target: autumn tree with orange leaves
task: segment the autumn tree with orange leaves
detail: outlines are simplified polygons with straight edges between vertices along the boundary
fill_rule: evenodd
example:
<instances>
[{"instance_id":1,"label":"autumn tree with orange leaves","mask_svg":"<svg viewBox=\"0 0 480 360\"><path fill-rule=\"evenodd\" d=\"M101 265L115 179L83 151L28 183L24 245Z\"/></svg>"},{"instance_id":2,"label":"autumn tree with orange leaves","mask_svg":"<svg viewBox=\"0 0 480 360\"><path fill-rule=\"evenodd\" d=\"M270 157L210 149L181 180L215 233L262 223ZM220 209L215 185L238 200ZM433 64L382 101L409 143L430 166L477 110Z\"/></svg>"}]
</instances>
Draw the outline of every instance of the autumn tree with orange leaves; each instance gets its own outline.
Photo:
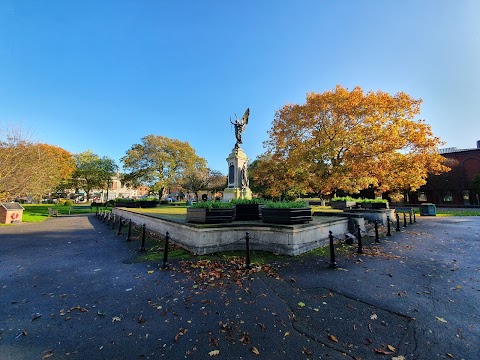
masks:
<instances>
[{"instance_id":1,"label":"autumn tree with orange leaves","mask_svg":"<svg viewBox=\"0 0 480 360\"><path fill-rule=\"evenodd\" d=\"M257 164L257 170L253 176L258 185L268 183L269 195L285 193L291 188L326 195L334 194L338 189L350 194L357 193L372 186L378 196L384 192L414 191L424 184L429 173L437 174L450 170L442 164L443 158L437 152L437 148L441 143L440 139L434 136L430 126L416 117L420 114L421 99L416 99L403 92L392 95L381 91L365 93L359 86L350 91L338 85L335 89L320 94L308 93L304 104L287 104L277 111L266 144L268 157L263 164Z\"/></svg>"},{"instance_id":2,"label":"autumn tree with orange leaves","mask_svg":"<svg viewBox=\"0 0 480 360\"><path fill-rule=\"evenodd\" d=\"M36 199L40 199L45 195L52 191L63 181L69 178L75 169L75 164L72 155L61 147L33 142L26 133L20 129L10 128L0 132L0 201L6 201L25 196L31 196Z\"/></svg>"}]
</instances>

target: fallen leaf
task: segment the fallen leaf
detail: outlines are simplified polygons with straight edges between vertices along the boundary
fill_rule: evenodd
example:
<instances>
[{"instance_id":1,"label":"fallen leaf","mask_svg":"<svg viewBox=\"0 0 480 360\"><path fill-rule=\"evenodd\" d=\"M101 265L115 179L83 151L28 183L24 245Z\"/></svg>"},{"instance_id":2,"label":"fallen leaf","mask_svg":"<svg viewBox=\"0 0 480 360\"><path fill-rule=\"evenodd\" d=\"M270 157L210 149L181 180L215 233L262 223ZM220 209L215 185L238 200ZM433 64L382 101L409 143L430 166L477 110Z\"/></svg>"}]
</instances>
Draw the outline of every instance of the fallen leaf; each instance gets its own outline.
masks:
<instances>
[{"instance_id":1,"label":"fallen leaf","mask_svg":"<svg viewBox=\"0 0 480 360\"><path fill-rule=\"evenodd\" d=\"M374 349L375 352L380 354L389 355L390 355L394 353L392 351L388 351L383 349Z\"/></svg>"},{"instance_id":2,"label":"fallen leaf","mask_svg":"<svg viewBox=\"0 0 480 360\"><path fill-rule=\"evenodd\" d=\"M242 343L242 344L246 345L246 344L250 343L250 339L248 333L243 333L243 334L240 340Z\"/></svg>"},{"instance_id":3,"label":"fallen leaf","mask_svg":"<svg viewBox=\"0 0 480 360\"><path fill-rule=\"evenodd\" d=\"M121 321L121 317L112 317L112 322L120 322Z\"/></svg>"},{"instance_id":4,"label":"fallen leaf","mask_svg":"<svg viewBox=\"0 0 480 360\"><path fill-rule=\"evenodd\" d=\"M154 270L150 270L146 272L149 274L153 274L154 272Z\"/></svg>"},{"instance_id":5,"label":"fallen leaf","mask_svg":"<svg viewBox=\"0 0 480 360\"><path fill-rule=\"evenodd\" d=\"M387 345L387 347L390 351L395 352L396 351L395 347L394 347L391 345Z\"/></svg>"},{"instance_id":6,"label":"fallen leaf","mask_svg":"<svg viewBox=\"0 0 480 360\"><path fill-rule=\"evenodd\" d=\"M435 316L435 317L438 321L443 323L447 323L447 322L444 318Z\"/></svg>"},{"instance_id":7,"label":"fallen leaf","mask_svg":"<svg viewBox=\"0 0 480 360\"><path fill-rule=\"evenodd\" d=\"M301 302L300 303L299 301L298 306L303 307L307 306L304 304L306 303Z\"/></svg>"},{"instance_id":8,"label":"fallen leaf","mask_svg":"<svg viewBox=\"0 0 480 360\"><path fill-rule=\"evenodd\" d=\"M372 314L370 317L370 319L375 320L379 317L375 314Z\"/></svg>"},{"instance_id":9,"label":"fallen leaf","mask_svg":"<svg viewBox=\"0 0 480 360\"><path fill-rule=\"evenodd\" d=\"M307 356L311 356L313 354L312 351L311 351L305 347L303 347L302 353L306 355Z\"/></svg>"},{"instance_id":10,"label":"fallen leaf","mask_svg":"<svg viewBox=\"0 0 480 360\"><path fill-rule=\"evenodd\" d=\"M45 351L43 357L42 355L42 359L46 359L51 357L52 355L53 357L53 351L51 350L47 350L49 351Z\"/></svg>"},{"instance_id":11,"label":"fallen leaf","mask_svg":"<svg viewBox=\"0 0 480 360\"><path fill-rule=\"evenodd\" d=\"M258 356L260 355L260 351L255 347L252 347L251 350L254 354Z\"/></svg>"},{"instance_id":12,"label":"fallen leaf","mask_svg":"<svg viewBox=\"0 0 480 360\"><path fill-rule=\"evenodd\" d=\"M177 341L178 343L178 339L179 340L181 336L185 335L185 333L189 330L182 328L180 328L178 333L177 334L174 339L176 343Z\"/></svg>"},{"instance_id":13,"label":"fallen leaf","mask_svg":"<svg viewBox=\"0 0 480 360\"><path fill-rule=\"evenodd\" d=\"M213 350L208 353L208 355L212 357L214 356L218 356L220 352L220 350L216 349L218 350Z\"/></svg>"},{"instance_id":14,"label":"fallen leaf","mask_svg":"<svg viewBox=\"0 0 480 360\"><path fill-rule=\"evenodd\" d=\"M36 313L32 315L31 321L32 321L36 320L42 316L42 314L38 313Z\"/></svg>"},{"instance_id":15,"label":"fallen leaf","mask_svg":"<svg viewBox=\"0 0 480 360\"><path fill-rule=\"evenodd\" d=\"M447 356L450 358L454 359L454 356L452 354L448 353L447 352Z\"/></svg>"},{"instance_id":16,"label":"fallen leaf","mask_svg":"<svg viewBox=\"0 0 480 360\"><path fill-rule=\"evenodd\" d=\"M392 360L406 360L406 358L404 356L400 355L401 356L393 357L392 356Z\"/></svg>"},{"instance_id":17,"label":"fallen leaf","mask_svg":"<svg viewBox=\"0 0 480 360\"><path fill-rule=\"evenodd\" d=\"M338 342L338 339L333 335L329 335L329 337L328 337L331 341Z\"/></svg>"},{"instance_id":18,"label":"fallen leaf","mask_svg":"<svg viewBox=\"0 0 480 360\"><path fill-rule=\"evenodd\" d=\"M286 331L288 332L285 332L284 337L286 337L290 335L290 332Z\"/></svg>"}]
</instances>

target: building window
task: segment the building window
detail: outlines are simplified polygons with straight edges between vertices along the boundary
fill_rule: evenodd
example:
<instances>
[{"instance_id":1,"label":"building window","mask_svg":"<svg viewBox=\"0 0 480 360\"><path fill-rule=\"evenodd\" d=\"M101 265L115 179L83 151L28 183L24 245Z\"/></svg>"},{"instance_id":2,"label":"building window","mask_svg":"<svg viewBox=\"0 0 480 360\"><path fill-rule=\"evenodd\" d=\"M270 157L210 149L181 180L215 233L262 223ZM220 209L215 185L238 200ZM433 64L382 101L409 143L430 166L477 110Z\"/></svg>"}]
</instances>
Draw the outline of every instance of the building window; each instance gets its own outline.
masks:
<instances>
[{"instance_id":1,"label":"building window","mask_svg":"<svg viewBox=\"0 0 480 360\"><path fill-rule=\"evenodd\" d=\"M427 201L427 197L425 192L423 192L419 191L418 194L418 201L422 202L426 202Z\"/></svg>"},{"instance_id":2,"label":"building window","mask_svg":"<svg viewBox=\"0 0 480 360\"><path fill-rule=\"evenodd\" d=\"M443 201L446 202L451 202L453 201L453 197L451 193L450 192L446 192L443 197Z\"/></svg>"}]
</instances>

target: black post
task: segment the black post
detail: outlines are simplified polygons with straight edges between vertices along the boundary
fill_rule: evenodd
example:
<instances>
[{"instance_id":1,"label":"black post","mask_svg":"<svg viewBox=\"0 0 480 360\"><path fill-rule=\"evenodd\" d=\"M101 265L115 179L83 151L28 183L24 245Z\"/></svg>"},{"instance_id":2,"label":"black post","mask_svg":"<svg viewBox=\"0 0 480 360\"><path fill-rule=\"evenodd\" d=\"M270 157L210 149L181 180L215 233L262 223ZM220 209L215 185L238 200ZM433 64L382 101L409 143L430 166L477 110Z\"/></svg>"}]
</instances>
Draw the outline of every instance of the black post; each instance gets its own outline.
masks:
<instances>
[{"instance_id":1,"label":"black post","mask_svg":"<svg viewBox=\"0 0 480 360\"><path fill-rule=\"evenodd\" d=\"M111 229L113 230L115 227L116 217L115 213L113 216L112 225Z\"/></svg>"},{"instance_id":2,"label":"black post","mask_svg":"<svg viewBox=\"0 0 480 360\"><path fill-rule=\"evenodd\" d=\"M250 256L250 248L249 243L250 239L249 234L250 233L246 232L246 238L245 236L246 246L246 260L245 269L251 269Z\"/></svg>"},{"instance_id":3,"label":"black post","mask_svg":"<svg viewBox=\"0 0 480 360\"><path fill-rule=\"evenodd\" d=\"M102 222L105 222L106 220L106 211L103 212L103 217Z\"/></svg>"},{"instance_id":4,"label":"black post","mask_svg":"<svg viewBox=\"0 0 480 360\"><path fill-rule=\"evenodd\" d=\"M169 268L168 261L168 251L169 239L170 237L169 232L166 232L165 240L164 251L163 261L161 267L161 269L167 269Z\"/></svg>"},{"instance_id":5,"label":"black post","mask_svg":"<svg viewBox=\"0 0 480 360\"><path fill-rule=\"evenodd\" d=\"M396 213L396 231L399 232L400 230L400 222L399 215L400 214Z\"/></svg>"},{"instance_id":6,"label":"black post","mask_svg":"<svg viewBox=\"0 0 480 360\"><path fill-rule=\"evenodd\" d=\"M332 231L329 231L329 237L330 255L330 261L329 268L334 269L338 266L337 265L335 259L334 245L333 240L334 240L333 236Z\"/></svg>"},{"instance_id":7,"label":"black post","mask_svg":"<svg viewBox=\"0 0 480 360\"><path fill-rule=\"evenodd\" d=\"M107 220L106 225L109 225L110 220L111 216L111 212L107 214L109 215L108 216Z\"/></svg>"},{"instance_id":8,"label":"black post","mask_svg":"<svg viewBox=\"0 0 480 360\"><path fill-rule=\"evenodd\" d=\"M391 229L390 218L391 217L387 216L387 232L386 236L391 236Z\"/></svg>"},{"instance_id":9,"label":"black post","mask_svg":"<svg viewBox=\"0 0 480 360\"><path fill-rule=\"evenodd\" d=\"M361 228L359 223L358 228L358 232L357 236L358 246L357 253L359 254L363 254L363 249L361 233Z\"/></svg>"},{"instance_id":10,"label":"black post","mask_svg":"<svg viewBox=\"0 0 480 360\"><path fill-rule=\"evenodd\" d=\"M133 220L129 219L128 230L127 238L126 241L131 241L131 233L132 221Z\"/></svg>"},{"instance_id":11,"label":"black post","mask_svg":"<svg viewBox=\"0 0 480 360\"><path fill-rule=\"evenodd\" d=\"M411 226L413 224L412 219L412 214L413 208L409 213L409 222Z\"/></svg>"},{"instance_id":12,"label":"black post","mask_svg":"<svg viewBox=\"0 0 480 360\"><path fill-rule=\"evenodd\" d=\"M141 246L139 250L141 252L142 252L146 251L145 246L145 240L146 230L146 226L147 225L143 224L142 229L142 239Z\"/></svg>"},{"instance_id":13,"label":"black post","mask_svg":"<svg viewBox=\"0 0 480 360\"><path fill-rule=\"evenodd\" d=\"M118 230L117 235L120 235L121 233L123 222L123 220L121 216L120 215L119 222L119 226Z\"/></svg>"},{"instance_id":14,"label":"black post","mask_svg":"<svg viewBox=\"0 0 480 360\"><path fill-rule=\"evenodd\" d=\"M96 210L95 216L98 217L98 215L99 209L97 205Z\"/></svg>"},{"instance_id":15,"label":"black post","mask_svg":"<svg viewBox=\"0 0 480 360\"><path fill-rule=\"evenodd\" d=\"M404 211L403 216L404 218L403 227L407 227L406 213Z\"/></svg>"},{"instance_id":16,"label":"black post","mask_svg":"<svg viewBox=\"0 0 480 360\"><path fill-rule=\"evenodd\" d=\"M413 210L413 219L415 223L416 221L416 217L415 210Z\"/></svg>"},{"instance_id":17,"label":"black post","mask_svg":"<svg viewBox=\"0 0 480 360\"><path fill-rule=\"evenodd\" d=\"M375 243L380 243L378 228L378 222L376 219L374 223L375 233Z\"/></svg>"}]
</instances>

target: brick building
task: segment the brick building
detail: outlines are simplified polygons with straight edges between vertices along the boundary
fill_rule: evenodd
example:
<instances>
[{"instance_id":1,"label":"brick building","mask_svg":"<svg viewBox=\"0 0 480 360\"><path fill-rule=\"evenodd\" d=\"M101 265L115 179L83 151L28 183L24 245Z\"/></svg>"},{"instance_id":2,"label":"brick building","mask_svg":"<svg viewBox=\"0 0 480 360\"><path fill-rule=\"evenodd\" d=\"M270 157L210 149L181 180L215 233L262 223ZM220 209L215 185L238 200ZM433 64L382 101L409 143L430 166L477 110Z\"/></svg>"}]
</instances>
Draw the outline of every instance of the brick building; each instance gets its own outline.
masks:
<instances>
[{"instance_id":1,"label":"brick building","mask_svg":"<svg viewBox=\"0 0 480 360\"><path fill-rule=\"evenodd\" d=\"M479 195L474 193L472 183L473 179L480 174L480 141L477 141L477 147L470 149L460 149L454 148L442 149L438 152L446 159L446 165L452 169L450 172L435 176L430 176L427 181L427 184L421 187L415 194L411 194L410 199L410 203L431 202L443 206L466 206L479 205Z\"/></svg>"}]
</instances>

